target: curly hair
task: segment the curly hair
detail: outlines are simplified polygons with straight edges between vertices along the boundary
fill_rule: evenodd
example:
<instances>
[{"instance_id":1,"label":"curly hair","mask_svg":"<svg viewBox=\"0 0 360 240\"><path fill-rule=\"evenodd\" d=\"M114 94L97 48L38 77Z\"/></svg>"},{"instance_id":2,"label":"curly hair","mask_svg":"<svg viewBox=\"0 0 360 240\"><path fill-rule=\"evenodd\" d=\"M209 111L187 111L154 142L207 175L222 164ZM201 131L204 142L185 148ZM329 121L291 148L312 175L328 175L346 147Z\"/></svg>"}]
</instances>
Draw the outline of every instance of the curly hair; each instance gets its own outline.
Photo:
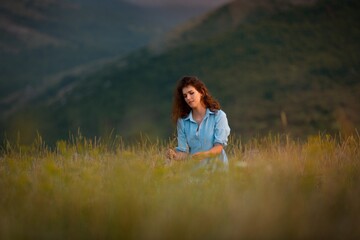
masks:
<instances>
[{"instance_id":1,"label":"curly hair","mask_svg":"<svg viewBox=\"0 0 360 240\"><path fill-rule=\"evenodd\" d=\"M172 114L172 120L175 125L179 118L187 117L191 110L191 107L187 104L185 100L182 92L183 88L189 86L189 85L193 86L196 90L202 94L201 100L207 108L214 112L220 109L220 103L215 99L211 95L209 91L203 82L195 76L185 76L179 80L176 87L174 94Z\"/></svg>"}]
</instances>

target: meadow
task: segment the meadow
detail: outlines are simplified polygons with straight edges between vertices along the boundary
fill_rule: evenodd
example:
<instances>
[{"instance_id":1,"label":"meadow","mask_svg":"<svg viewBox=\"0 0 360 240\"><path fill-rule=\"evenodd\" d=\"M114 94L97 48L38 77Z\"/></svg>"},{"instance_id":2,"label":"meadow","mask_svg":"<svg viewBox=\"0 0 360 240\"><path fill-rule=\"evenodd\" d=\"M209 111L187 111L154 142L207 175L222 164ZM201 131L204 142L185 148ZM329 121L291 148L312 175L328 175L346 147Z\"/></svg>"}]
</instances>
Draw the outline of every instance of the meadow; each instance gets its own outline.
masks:
<instances>
[{"instance_id":1,"label":"meadow","mask_svg":"<svg viewBox=\"0 0 360 240\"><path fill-rule=\"evenodd\" d=\"M230 162L227 172L195 167L199 164L192 159L181 162L169 162L164 157L166 149L175 145L174 141L151 140L145 137L132 143L125 142L119 137L87 139L79 134L66 140L60 140L51 148L39 135L30 146L6 141L1 149L0 162L0 239L360 239L360 136L356 134L348 137L322 135L310 136L307 140L299 141L285 135L271 135L246 141L233 136L226 149Z\"/></svg>"}]
</instances>

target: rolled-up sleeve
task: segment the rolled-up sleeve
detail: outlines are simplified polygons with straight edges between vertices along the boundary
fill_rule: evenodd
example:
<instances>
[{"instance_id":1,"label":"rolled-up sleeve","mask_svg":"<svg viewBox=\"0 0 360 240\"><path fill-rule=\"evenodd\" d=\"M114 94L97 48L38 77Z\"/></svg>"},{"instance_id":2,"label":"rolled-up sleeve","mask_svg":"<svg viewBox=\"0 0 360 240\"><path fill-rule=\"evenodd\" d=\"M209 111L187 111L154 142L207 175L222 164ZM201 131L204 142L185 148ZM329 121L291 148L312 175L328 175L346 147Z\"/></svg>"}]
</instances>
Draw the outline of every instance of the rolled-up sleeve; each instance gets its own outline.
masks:
<instances>
[{"instance_id":1,"label":"rolled-up sleeve","mask_svg":"<svg viewBox=\"0 0 360 240\"><path fill-rule=\"evenodd\" d=\"M184 122L182 119L179 119L177 123L177 134L178 146L174 149L176 149L176 151L184 152L188 152L188 146L187 144L185 131Z\"/></svg>"},{"instance_id":2,"label":"rolled-up sleeve","mask_svg":"<svg viewBox=\"0 0 360 240\"><path fill-rule=\"evenodd\" d=\"M222 144L220 145L226 146L228 141L228 137L230 133L230 128L228 124L227 116L226 115L223 111L219 111L216 115L215 129L214 140L214 144Z\"/></svg>"}]
</instances>

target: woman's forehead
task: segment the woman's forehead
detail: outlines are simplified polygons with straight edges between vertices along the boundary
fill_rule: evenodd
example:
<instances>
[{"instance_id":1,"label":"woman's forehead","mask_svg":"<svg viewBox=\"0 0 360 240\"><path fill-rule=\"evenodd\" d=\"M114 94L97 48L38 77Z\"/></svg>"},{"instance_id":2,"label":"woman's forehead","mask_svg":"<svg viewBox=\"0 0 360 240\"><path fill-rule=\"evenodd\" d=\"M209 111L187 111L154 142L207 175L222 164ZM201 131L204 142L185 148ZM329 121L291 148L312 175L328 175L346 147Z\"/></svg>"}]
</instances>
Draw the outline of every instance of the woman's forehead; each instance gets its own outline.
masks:
<instances>
[{"instance_id":1,"label":"woman's forehead","mask_svg":"<svg viewBox=\"0 0 360 240\"><path fill-rule=\"evenodd\" d=\"M185 94L191 91L197 91L195 87L191 85L190 85L183 87L182 92L184 94Z\"/></svg>"}]
</instances>

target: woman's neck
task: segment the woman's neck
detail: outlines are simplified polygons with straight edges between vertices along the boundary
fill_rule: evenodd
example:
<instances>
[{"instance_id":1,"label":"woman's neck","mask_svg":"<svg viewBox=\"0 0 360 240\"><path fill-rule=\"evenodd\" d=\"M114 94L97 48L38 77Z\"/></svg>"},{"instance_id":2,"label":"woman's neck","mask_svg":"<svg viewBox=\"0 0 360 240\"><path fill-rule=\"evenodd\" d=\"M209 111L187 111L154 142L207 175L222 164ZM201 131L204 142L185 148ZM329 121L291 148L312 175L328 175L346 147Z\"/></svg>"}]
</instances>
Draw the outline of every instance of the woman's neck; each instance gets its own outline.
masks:
<instances>
[{"instance_id":1,"label":"woman's neck","mask_svg":"<svg viewBox=\"0 0 360 240\"><path fill-rule=\"evenodd\" d=\"M197 108L192 109L192 113L194 120L200 124L206 113L206 107L202 106Z\"/></svg>"}]
</instances>

